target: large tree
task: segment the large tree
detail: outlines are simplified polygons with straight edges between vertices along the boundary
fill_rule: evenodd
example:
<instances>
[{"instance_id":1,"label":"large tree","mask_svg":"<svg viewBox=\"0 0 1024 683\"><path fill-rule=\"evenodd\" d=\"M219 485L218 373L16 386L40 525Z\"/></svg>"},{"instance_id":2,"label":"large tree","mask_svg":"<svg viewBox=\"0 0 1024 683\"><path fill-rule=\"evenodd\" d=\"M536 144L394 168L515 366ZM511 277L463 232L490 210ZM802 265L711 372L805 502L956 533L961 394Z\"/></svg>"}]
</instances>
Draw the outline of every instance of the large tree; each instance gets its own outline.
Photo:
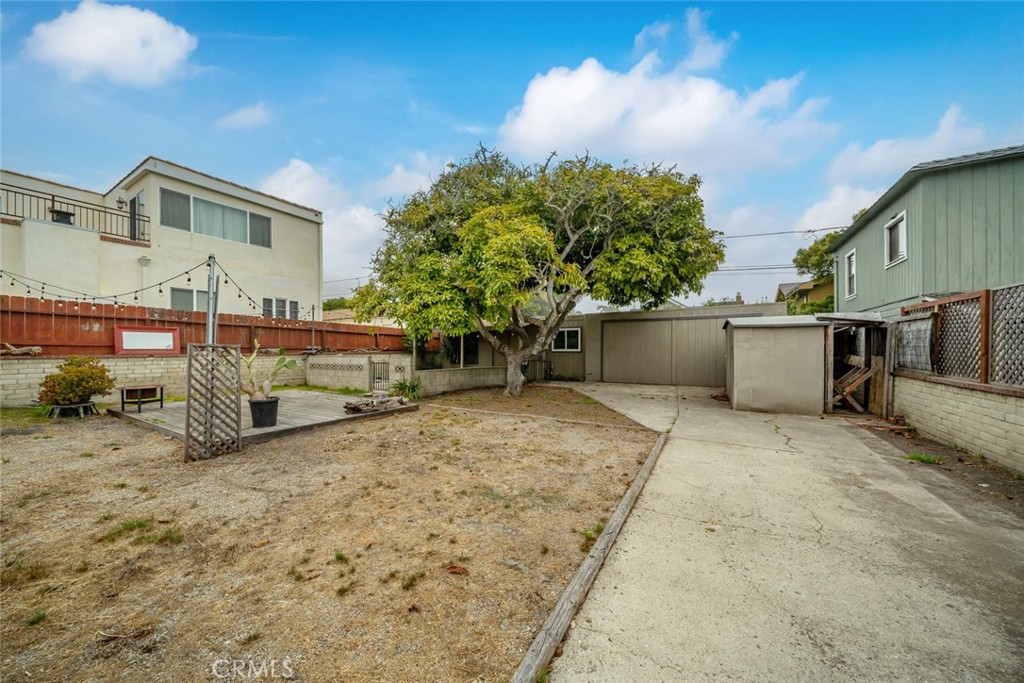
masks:
<instances>
[{"instance_id":1,"label":"large tree","mask_svg":"<svg viewBox=\"0 0 1024 683\"><path fill-rule=\"evenodd\" d=\"M476 331L507 359L507 395L519 395L524 381L520 363L541 354L580 298L587 294L616 306L638 302L646 309L655 308L674 296L701 291L704 277L722 262L725 252L716 232L705 227L699 178L657 166L614 167L588 156L530 166L516 165L503 155L481 148L460 164L451 164L428 190L418 192L385 212L386 236L374 259L372 280L357 292L356 309L363 316L386 315L401 321L412 336L423 336L436 329L449 336Z\"/></svg>"}]
</instances>

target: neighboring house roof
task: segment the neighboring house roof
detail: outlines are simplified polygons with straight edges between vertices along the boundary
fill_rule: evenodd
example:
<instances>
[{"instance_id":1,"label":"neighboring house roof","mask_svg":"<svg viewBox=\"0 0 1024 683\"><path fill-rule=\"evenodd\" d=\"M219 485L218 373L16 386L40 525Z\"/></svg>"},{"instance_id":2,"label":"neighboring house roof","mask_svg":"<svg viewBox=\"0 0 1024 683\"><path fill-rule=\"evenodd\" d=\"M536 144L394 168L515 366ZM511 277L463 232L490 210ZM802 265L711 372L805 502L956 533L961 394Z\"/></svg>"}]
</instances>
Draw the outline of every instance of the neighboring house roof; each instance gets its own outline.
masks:
<instances>
[{"instance_id":1,"label":"neighboring house roof","mask_svg":"<svg viewBox=\"0 0 1024 683\"><path fill-rule=\"evenodd\" d=\"M777 302L781 299L786 299L795 294L803 283L798 282L794 283L783 283L778 285L778 289L776 299Z\"/></svg>"},{"instance_id":2,"label":"neighboring house roof","mask_svg":"<svg viewBox=\"0 0 1024 683\"><path fill-rule=\"evenodd\" d=\"M917 164L901 176L897 182L891 187L856 221L838 237L829 250L834 252L867 224L899 195L903 193L923 176L950 169L1005 160L1024 156L1024 145L1009 147Z\"/></svg>"}]
</instances>

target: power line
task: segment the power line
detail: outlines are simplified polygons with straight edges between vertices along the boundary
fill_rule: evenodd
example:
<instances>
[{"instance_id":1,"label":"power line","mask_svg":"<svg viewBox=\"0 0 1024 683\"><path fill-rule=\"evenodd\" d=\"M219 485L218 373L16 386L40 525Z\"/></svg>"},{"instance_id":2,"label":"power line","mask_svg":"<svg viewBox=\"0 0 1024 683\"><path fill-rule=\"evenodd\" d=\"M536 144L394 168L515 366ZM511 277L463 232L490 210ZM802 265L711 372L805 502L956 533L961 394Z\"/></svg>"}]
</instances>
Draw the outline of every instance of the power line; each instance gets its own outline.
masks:
<instances>
[{"instance_id":1,"label":"power line","mask_svg":"<svg viewBox=\"0 0 1024 683\"><path fill-rule=\"evenodd\" d=\"M819 232L823 232L845 230L846 226L831 227L816 229L780 231L774 232L755 233L735 235L723 235L717 239L730 239L769 236L791 234L810 234Z\"/></svg>"}]
</instances>

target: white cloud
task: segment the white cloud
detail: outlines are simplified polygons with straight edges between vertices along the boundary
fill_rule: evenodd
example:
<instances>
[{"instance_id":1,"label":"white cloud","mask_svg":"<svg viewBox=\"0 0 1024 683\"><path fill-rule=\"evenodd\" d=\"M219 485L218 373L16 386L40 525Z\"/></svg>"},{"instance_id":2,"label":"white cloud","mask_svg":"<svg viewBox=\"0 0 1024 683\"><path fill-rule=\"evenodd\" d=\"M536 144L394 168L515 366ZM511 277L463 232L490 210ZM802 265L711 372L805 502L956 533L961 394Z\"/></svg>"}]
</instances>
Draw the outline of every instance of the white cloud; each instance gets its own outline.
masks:
<instances>
[{"instance_id":1,"label":"white cloud","mask_svg":"<svg viewBox=\"0 0 1024 683\"><path fill-rule=\"evenodd\" d=\"M249 130L260 127L269 123L270 116L265 103L260 102L253 105L242 107L217 119L215 127L225 130Z\"/></svg>"},{"instance_id":2,"label":"white cloud","mask_svg":"<svg viewBox=\"0 0 1024 683\"><path fill-rule=\"evenodd\" d=\"M691 47L690 53L681 65L682 69L692 71L716 68L721 65L728 51L738 39L738 33L732 33L728 40L719 40L707 30L706 22L711 12L703 12L695 8L689 8L687 12L687 34L689 38Z\"/></svg>"},{"instance_id":3,"label":"white cloud","mask_svg":"<svg viewBox=\"0 0 1024 683\"><path fill-rule=\"evenodd\" d=\"M673 28L673 24L669 22L659 21L645 26L634 38L634 54L641 55L645 54L654 47L654 45L666 40L669 36Z\"/></svg>"},{"instance_id":4,"label":"white cloud","mask_svg":"<svg viewBox=\"0 0 1024 683\"><path fill-rule=\"evenodd\" d=\"M317 169L307 162L299 159L291 159L287 165L266 177L259 186L262 191L322 211L324 223L323 236L323 271L325 280L367 276L366 268L383 235L383 222L376 209L349 201L347 192L324 171ZM348 293L332 285L325 288L325 294ZM345 283L349 288L357 283Z\"/></svg>"},{"instance_id":5,"label":"white cloud","mask_svg":"<svg viewBox=\"0 0 1024 683\"><path fill-rule=\"evenodd\" d=\"M415 154L410 167L401 162L395 164L387 176L370 184L370 189L374 194L384 198L398 200L419 190L425 190L431 185L432 181L440 175L449 159L429 155L418 150Z\"/></svg>"},{"instance_id":6,"label":"white cloud","mask_svg":"<svg viewBox=\"0 0 1024 683\"><path fill-rule=\"evenodd\" d=\"M26 54L32 59L52 67L69 80L78 81L97 76L118 84L142 87L152 87L165 82L181 73L191 52L196 48L198 40L184 29L169 22L154 12L125 5L109 5L91 0L84 0L73 10L64 12L56 19L36 25L26 42Z\"/></svg>"},{"instance_id":7,"label":"white cloud","mask_svg":"<svg viewBox=\"0 0 1024 683\"><path fill-rule=\"evenodd\" d=\"M884 193L887 188L868 189L842 184L832 187L825 198L806 209L793 226L796 230L814 230L831 227L845 227L851 224L853 214L863 208L869 207Z\"/></svg>"},{"instance_id":8,"label":"white cloud","mask_svg":"<svg viewBox=\"0 0 1024 683\"><path fill-rule=\"evenodd\" d=\"M849 144L830 165L829 178L833 183L850 182L855 180L875 182L894 182L897 177L916 164L978 151L984 147L986 137L983 129L968 125L959 106L954 104L949 107L941 118L934 132L922 138L896 138L879 140L866 148L857 143Z\"/></svg>"},{"instance_id":9,"label":"white cloud","mask_svg":"<svg viewBox=\"0 0 1024 683\"><path fill-rule=\"evenodd\" d=\"M520 106L509 113L499 131L499 147L536 160L554 150L563 156L589 151L613 159L676 163L685 171L738 173L792 166L817 151L820 144L832 135L836 127L820 118L824 100L815 98L800 100L794 96L802 75L769 81L759 88L744 95L715 80L679 72L657 73L657 58L649 54L628 72L615 71L590 58L576 68L558 67L535 77L528 86Z\"/></svg>"}]
</instances>

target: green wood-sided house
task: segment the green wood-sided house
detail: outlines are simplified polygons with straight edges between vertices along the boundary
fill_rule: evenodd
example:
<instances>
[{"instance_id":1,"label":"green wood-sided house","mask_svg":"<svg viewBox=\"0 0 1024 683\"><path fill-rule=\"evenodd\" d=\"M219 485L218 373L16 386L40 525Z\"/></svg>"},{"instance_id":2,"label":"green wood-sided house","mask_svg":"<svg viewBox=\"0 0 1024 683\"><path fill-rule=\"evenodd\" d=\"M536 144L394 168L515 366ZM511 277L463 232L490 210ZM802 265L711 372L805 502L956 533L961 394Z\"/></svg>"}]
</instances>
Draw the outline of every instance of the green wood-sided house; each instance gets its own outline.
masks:
<instances>
[{"instance_id":1,"label":"green wood-sided house","mask_svg":"<svg viewBox=\"0 0 1024 683\"><path fill-rule=\"evenodd\" d=\"M887 319L898 317L901 307L953 294L1024 283L1024 145L918 164L909 170L834 243L836 312L877 312Z\"/></svg>"}]
</instances>

